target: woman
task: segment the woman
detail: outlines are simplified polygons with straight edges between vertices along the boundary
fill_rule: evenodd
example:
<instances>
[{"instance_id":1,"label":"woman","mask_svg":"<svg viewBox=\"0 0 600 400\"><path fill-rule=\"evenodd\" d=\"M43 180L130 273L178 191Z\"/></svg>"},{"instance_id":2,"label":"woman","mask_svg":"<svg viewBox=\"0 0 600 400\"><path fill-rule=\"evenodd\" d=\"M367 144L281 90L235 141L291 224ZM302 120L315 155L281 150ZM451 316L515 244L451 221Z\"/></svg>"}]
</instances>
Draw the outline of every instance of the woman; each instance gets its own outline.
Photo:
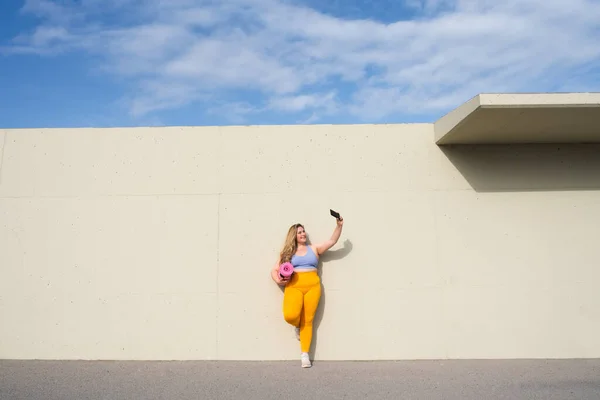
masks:
<instances>
[{"instance_id":1,"label":"woman","mask_svg":"<svg viewBox=\"0 0 600 400\"><path fill-rule=\"evenodd\" d=\"M319 245L312 245L308 243L305 228L300 224L294 224L289 228L286 240L277 262L271 272L272 279L279 285L285 286L283 305L284 320L295 327L296 337L300 340L301 350L301 367L306 368L311 367L309 352L312 340L314 316L318 306L321 294L320 278L317 273L317 268L319 257L336 244L341 234L344 219L340 216L336 223L336 227L330 239ZM280 264L290 261L294 268L294 272L290 278L282 278L279 273Z\"/></svg>"}]
</instances>

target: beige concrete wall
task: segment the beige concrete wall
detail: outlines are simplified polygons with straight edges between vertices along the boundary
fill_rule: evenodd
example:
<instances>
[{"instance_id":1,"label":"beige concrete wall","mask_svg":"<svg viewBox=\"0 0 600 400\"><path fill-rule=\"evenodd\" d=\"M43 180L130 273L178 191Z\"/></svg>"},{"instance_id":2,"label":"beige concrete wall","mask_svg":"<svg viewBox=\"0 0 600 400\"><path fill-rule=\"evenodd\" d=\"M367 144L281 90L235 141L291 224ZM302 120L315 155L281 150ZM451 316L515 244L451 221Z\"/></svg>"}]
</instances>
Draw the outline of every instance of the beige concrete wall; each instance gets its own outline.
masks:
<instances>
[{"instance_id":1,"label":"beige concrete wall","mask_svg":"<svg viewBox=\"0 0 600 400\"><path fill-rule=\"evenodd\" d=\"M597 241L600 236L600 147L587 145L479 146L442 149L434 144L433 124L416 125L14 130L0 131L0 143L4 143L0 172L0 359L298 359L298 343L281 314L282 292L268 275L289 224L304 222L313 242L328 238L335 225L327 210L335 207L346 217L342 239L322 261L324 294L317 319L315 354L317 359L544 358L600 357L600 297Z\"/></svg>"}]
</instances>

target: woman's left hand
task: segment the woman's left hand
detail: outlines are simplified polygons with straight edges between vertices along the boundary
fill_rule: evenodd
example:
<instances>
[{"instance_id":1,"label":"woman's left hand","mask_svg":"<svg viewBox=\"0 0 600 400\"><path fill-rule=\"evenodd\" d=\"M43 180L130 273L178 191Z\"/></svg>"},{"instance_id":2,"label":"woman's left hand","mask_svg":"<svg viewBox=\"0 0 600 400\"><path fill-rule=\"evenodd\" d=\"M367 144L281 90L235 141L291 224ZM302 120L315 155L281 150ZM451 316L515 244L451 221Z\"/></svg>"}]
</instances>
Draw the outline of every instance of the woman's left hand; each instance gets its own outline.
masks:
<instances>
[{"instance_id":1,"label":"woman's left hand","mask_svg":"<svg viewBox=\"0 0 600 400\"><path fill-rule=\"evenodd\" d=\"M341 227L342 225L343 227L343 217L340 216L340 218L336 220L337 226Z\"/></svg>"}]
</instances>

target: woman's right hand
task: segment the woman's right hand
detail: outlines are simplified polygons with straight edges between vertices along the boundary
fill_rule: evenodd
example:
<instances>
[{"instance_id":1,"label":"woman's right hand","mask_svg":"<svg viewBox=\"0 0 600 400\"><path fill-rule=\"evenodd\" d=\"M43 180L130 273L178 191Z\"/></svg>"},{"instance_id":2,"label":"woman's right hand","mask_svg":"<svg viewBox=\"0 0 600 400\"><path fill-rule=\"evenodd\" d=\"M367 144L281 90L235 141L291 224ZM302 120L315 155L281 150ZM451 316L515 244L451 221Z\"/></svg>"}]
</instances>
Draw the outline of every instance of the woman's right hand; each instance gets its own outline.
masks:
<instances>
[{"instance_id":1,"label":"woman's right hand","mask_svg":"<svg viewBox=\"0 0 600 400\"><path fill-rule=\"evenodd\" d=\"M279 264L277 261L271 271L271 276L274 282L281 286L286 286L290 279L290 277L286 278L282 278L279 273Z\"/></svg>"},{"instance_id":2,"label":"woman's right hand","mask_svg":"<svg viewBox=\"0 0 600 400\"><path fill-rule=\"evenodd\" d=\"M276 283L281 286L285 286L290 280L290 278L282 278L278 273L276 276Z\"/></svg>"}]
</instances>

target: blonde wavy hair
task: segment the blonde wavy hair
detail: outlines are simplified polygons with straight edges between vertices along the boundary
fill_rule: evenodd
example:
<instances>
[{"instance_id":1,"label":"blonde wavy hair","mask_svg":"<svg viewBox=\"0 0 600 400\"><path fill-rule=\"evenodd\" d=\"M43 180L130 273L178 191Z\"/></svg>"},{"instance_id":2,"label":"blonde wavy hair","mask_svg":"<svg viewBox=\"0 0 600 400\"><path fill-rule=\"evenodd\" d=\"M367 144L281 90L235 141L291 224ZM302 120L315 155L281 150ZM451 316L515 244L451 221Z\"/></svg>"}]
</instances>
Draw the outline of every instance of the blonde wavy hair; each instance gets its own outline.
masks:
<instances>
[{"instance_id":1,"label":"blonde wavy hair","mask_svg":"<svg viewBox=\"0 0 600 400\"><path fill-rule=\"evenodd\" d=\"M302 224L298 223L291 226L288 231L282 251L280 253L280 264L291 261L292 256L296 253L298 244L297 243L297 229L301 227L304 228Z\"/></svg>"}]
</instances>

